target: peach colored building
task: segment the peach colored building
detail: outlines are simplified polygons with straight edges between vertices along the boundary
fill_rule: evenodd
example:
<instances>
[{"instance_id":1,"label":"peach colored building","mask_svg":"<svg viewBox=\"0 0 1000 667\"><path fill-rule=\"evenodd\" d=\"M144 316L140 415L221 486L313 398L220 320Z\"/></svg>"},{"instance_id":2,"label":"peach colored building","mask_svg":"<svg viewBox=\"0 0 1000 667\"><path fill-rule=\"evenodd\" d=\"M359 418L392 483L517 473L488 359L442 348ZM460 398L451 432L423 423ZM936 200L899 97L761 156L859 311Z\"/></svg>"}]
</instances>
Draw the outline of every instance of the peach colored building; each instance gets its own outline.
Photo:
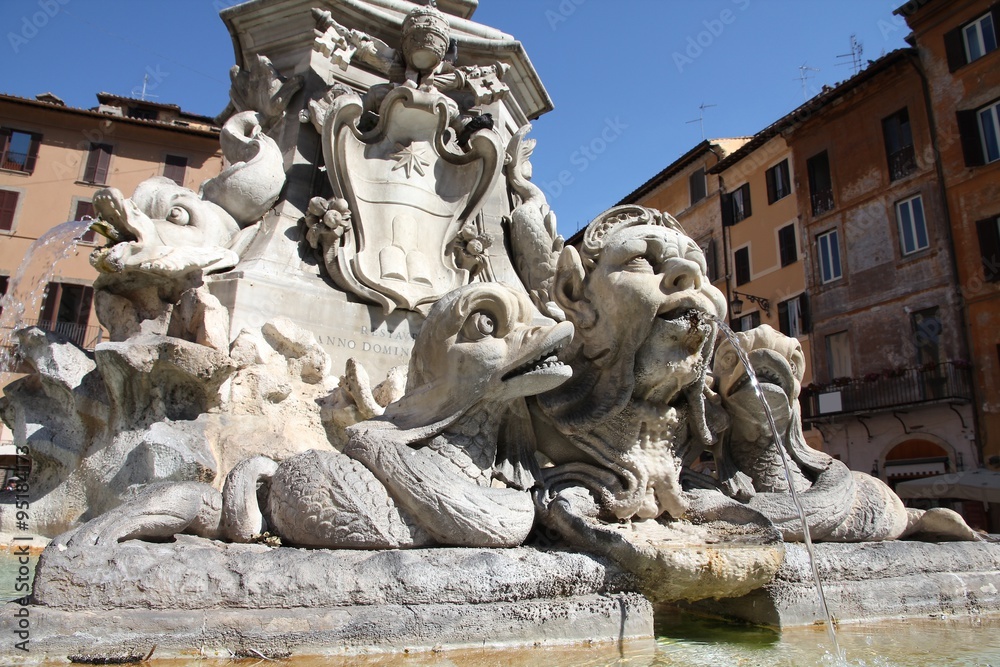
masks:
<instances>
[{"instance_id":1,"label":"peach colored building","mask_svg":"<svg viewBox=\"0 0 1000 667\"><path fill-rule=\"evenodd\" d=\"M810 359L810 318L803 259L802 235L798 220L797 190L791 178L794 168L791 151L780 134L768 128L757 135L710 170L711 174L718 176L722 193L720 202L724 244L727 256L728 274L727 295L730 305L730 320L734 329L742 331L765 323L801 342L806 359ZM808 365L803 385L810 383L812 370Z\"/></svg>"},{"instance_id":2,"label":"peach colored building","mask_svg":"<svg viewBox=\"0 0 1000 667\"><path fill-rule=\"evenodd\" d=\"M203 181L222 171L219 131L212 119L184 112L179 107L100 93L97 106L88 110L68 107L55 95L46 94L30 99L0 94L0 284L5 292L30 246L57 225L92 214L91 200L96 190L110 185L129 195L141 181L154 176L167 176L195 191ZM92 308L92 283L97 274L88 262L90 250L101 240L91 232L84 236L75 252L54 266L54 273L42 300L24 314L25 324L39 324L91 349L102 336Z\"/></svg>"},{"instance_id":3,"label":"peach colored building","mask_svg":"<svg viewBox=\"0 0 1000 667\"><path fill-rule=\"evenodd\" d=\"M1000 469L1000 48L1000 6L993 0L924 0L903 5L894 13L905 18L913 32L909 39L916 47L924 71L936 143L937 162L945 185L946 212L953 239L959 289L968 336L976 397L976 416L983 460L992 469Z\"/></svg>"},{"instance_id":4,"label":"peach colored building","mask_svg":"<svg viewBox=\"0 0 1000 667\"><path fill-rule=\"evenodd\" d=\"M726 294L726 277L729 270L723 243L720 198L720 179L710 171L721 160L744 144L749 137L704 140L620 201L617 205L638 204L669 213L679 221L689 236L696 241L705 253L710 281Z\"/></svg>"}]
</instances>

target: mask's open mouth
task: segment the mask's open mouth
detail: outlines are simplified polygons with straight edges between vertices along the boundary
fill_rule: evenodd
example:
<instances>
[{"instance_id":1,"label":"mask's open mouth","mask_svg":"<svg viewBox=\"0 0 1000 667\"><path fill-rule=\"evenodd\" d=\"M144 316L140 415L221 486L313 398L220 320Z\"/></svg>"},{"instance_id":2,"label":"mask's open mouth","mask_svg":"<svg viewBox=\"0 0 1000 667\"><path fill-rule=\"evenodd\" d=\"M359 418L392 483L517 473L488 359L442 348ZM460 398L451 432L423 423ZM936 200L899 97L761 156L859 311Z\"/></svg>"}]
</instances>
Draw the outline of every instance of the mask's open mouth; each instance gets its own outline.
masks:
<instances>
[{"instance_id":1,"label":"mask's open mouth","mask_svg":"<svg viewBox=\"0 0 1000 667\"><path fill-rule=\"evenodd\" d=\"M553 374L562 374L564 370L569 371L569 367L559 360L555 354L549 354L543 358L535 359L520 366L509 372L502 377L502 381L505 381L516 376L543 375Z\"/></svg>"}]
</instances>

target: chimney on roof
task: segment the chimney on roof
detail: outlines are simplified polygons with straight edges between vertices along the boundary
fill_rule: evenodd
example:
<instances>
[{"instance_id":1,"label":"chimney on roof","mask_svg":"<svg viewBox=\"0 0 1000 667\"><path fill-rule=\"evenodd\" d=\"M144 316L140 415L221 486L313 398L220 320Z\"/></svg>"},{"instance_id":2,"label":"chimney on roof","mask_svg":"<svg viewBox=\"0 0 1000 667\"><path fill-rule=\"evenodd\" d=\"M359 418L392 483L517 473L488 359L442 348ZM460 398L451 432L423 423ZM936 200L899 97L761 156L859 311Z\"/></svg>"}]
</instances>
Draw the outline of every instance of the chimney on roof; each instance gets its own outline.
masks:
<instances>
[{"instance_id":1,"label":"chimney on roof","mask_svg":"<svg viewBox=\"0 0 1000 667\"><path fill-rule=\"evenodd\" d=\"M65 101L60 98L54 94L50 92L46 92L35 96L35 100L48 103L63 107L67 106L66 105Z\"/></svg>"}]
</instances>

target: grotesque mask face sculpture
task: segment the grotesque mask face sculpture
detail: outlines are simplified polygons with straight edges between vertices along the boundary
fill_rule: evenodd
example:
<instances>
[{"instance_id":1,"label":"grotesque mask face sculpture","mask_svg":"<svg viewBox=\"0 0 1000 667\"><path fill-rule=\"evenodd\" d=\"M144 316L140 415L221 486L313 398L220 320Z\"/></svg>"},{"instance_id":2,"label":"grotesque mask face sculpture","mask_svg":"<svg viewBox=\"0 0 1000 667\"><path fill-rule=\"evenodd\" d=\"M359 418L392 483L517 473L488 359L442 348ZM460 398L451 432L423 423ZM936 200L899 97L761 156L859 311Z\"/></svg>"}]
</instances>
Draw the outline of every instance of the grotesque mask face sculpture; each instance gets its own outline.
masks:
<instances>
[{"instance_id":1,"label":"grotesque mask face sculpture","mask_svg":"<svg viewBox=\"0 0 1000 667\"><path fill-rule=\"evenodd\" d=\"M584 411L597 422L618 411L633 398L660 405L671 404L684 389L699 384L704 377L716 330L713 318L725 315L725 301L722 293L707 281L704 254L670 216L638 206L621 206L607 212L587 228L580 251L567 247L560 260L556 281L556 299L578 331L573 347L574 365L579 368L574 382L587 383L576 396L587 395L587 405L564 406L557 410L568 418L584 418ZM551 408L562 402L552 397Z\"/></svg>"},{"instance_id":2,"label":"grotesque mask face sculpture","mask_svg":"<svg viewBox=\"0 0 1000 667\"><path fill-rule=\"evenodd\" d=\"M594 305L597 317L596 326L611 355L629 354L635 350L635 397L658 404L670 403L682 389L701 378L709 352L705 344L713 337L714 325L709 316L722 316L725 307L722 294L707 281L704 256L700 248L690 239L674 229L652 225L617 228L607 236L587 283L588 300Z\"/></svg>"}]
</instances>

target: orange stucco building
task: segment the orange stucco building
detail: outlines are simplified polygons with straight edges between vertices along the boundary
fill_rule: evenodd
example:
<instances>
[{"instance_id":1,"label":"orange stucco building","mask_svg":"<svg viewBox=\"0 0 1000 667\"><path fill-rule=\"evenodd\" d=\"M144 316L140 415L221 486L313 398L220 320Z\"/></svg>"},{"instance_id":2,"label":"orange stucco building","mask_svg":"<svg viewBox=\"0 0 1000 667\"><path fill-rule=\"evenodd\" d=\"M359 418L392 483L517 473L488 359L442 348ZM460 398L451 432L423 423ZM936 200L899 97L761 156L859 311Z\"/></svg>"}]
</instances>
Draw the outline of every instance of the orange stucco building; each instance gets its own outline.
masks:
<instances>
[{"instance_id":1,"label":"orange stucco building","mask_svg":"<svg viewBox=\"0 0 1000 667\"><path fill-rule=\"evenodd\" d=\"M621 200L617 205L635 204L670 213L679 221L687 233L705 252L709 278L723 293L727 293L726 280L729 268L722 232L721 208L719 202L722 195L720 178L711 171L720 161L744 144L749 137L704 140Z\"/></svg>"},{"instance_id":2,"label":"orange stucco building","mask_svg":"<svg viewBox=\"0 0 1000 667\"><path fill-rule=\"evenodd\" d=\"M98 95L98 105L90 109L70 108L52 93L30 99L0 94L0 285L5 293L31 245L57 225L92 214L91 199L98 189L112 185L128 195L143 179L164 175L196 191L201 183L222 170L219 131L211 118L186 113L176 106L126 98L104 93ZM88 261L90 251L101 239L91 232L85 235L75 251L52 267L54 273L38 303L28 305L21 324L36 324L58 332L82 346L92 348L102 337L93 310L91 285L97 274ZM33 285L24 285L12 297L27 293Z\"/></svg>"}]
</instances>

